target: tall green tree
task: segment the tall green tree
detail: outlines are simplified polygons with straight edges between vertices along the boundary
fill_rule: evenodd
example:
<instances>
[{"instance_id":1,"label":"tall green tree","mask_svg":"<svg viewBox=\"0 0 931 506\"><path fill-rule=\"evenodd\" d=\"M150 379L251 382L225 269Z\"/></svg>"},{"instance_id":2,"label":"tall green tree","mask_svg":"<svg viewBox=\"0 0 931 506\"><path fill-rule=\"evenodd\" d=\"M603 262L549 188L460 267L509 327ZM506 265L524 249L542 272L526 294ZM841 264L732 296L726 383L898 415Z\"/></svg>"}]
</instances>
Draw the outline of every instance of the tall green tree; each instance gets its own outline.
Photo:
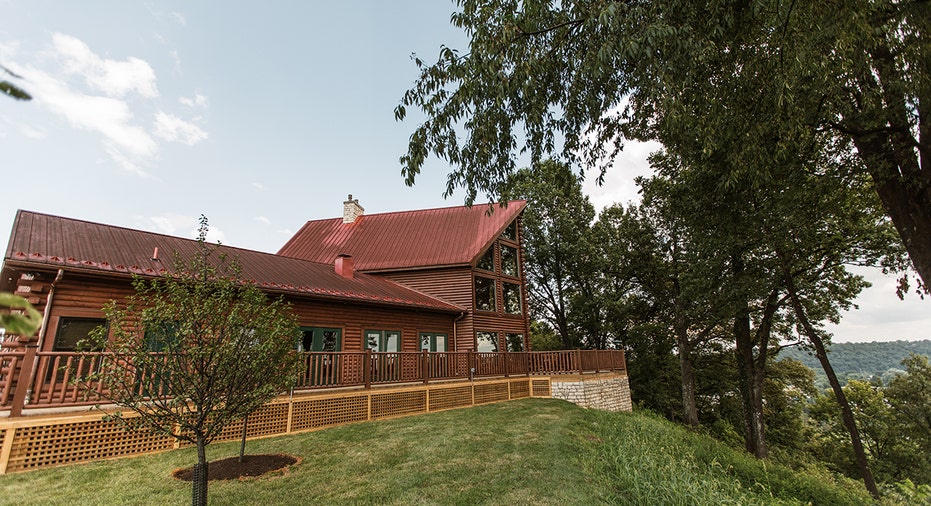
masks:
<instances>
[{"instance_id":1,"label":"tall green tree","mask_svg":"<svg viewBox=\"0 0 931 506\"><path fill-rule=\"evenodd\" d=\"M560 336L564 349L572 349L584 346L589 338L574 320L581 318L580 300L574 296L581 293L592 274L588 267L589 260L585 239L595 215L594 207L583 192L579 178L567 165L550 160L545 160L533 167L521 169L511 176L505 190L508 198L521 198L529 201L522 220L526 278L528 283L531 311L534 317L547 322Z\"/></svg>"},{"instance_id":2,"label":"tall green tree","mask_svg":"<svg viewBox=\"0 0 931 506\"><path fill-rule=\"evenodd\" d=\"M242 278L237 264L206 243L207 221L202 216L197 252L190 258L177 258L170 274L150 279L137 278L134 282L135 293L123 301L112 301L104 310L110 326L98 328L91 337L94 348L108 350L109 361L88 379L100 381L102 396L136 415L124 418L121 411L107 416L132 430L147 429L154 433L194 444L198 451L192 484L192 504L206 505L208 465L204 449L229 424L240 420L294 383L301 358L292 350L298 334L296 319L282 300L269 300L265 293Z\"/></svg>"},{"instance_id":3,"label":"tall green tree","mask_svg":"<svg viewBox=\"0 0 931 506\"><path fill-rule=\"evenodd\" d=\"M773 159L818 148L818 132L850 145L873 185L924 283L931 282L931 86L930 4L926 1L873 0L802 2L786 0L694 2L683 0L653 2L460 0L451 21L471 38L467 54L443 47L435 64L414 58L421 74L396 109L395 117L403 120L409 107L421 110L426 119L414 129L406 155L401 156L402 173L411 185L430 154L451 163L446 193L462 186L470 201L480 192L497 198L508 175L515 171L515 152L526 152L535 162L554 153L603 175L626 139L660 138L670 148L681 142L694 142L707 157L725 157L732 175L747 173L764 179Z\"/></svg>"}]
</instances>

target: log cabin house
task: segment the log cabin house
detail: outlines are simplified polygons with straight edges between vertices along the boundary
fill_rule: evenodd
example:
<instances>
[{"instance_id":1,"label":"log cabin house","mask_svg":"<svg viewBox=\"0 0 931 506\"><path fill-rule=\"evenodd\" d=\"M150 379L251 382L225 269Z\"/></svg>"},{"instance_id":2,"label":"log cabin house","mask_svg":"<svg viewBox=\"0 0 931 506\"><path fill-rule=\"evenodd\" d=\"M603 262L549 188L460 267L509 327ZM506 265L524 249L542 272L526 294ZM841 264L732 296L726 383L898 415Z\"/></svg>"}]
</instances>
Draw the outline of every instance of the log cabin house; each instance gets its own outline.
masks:
<instances>
[{"instance_id":1,"label":"log cabin house","mask_svg":"<svg viewBox=\"0 0 931 506\"><path fill-rule=\"evenodd\" d=\"M531 397L555 397L588 407L630 411L631 405L623 350L577 350L537 352L529 351L529 328L521 235L521 215L527 203L515 200L506 206L456 207L367 215L350 194L340 218L309 221L275 255L220 245L221 252L237 260L244 276L272 296L284 296L297 316L303 334L295 346L306 362L305 374L292 389L242 421L229 425L218 440L285 434L345 424ZM26 297L43 315L43 323L36 337L0 335L0 474L178 448L170 438L127 432L86 408L105 400L99 389L78 388L71 379L100 366L107 352L76 352L76 344L104 321L103 305L131 294L133 276L159 276L170 272L175 254L185 259L198 251L194 240L20 210L17 214L0 273L0 289Z\"/></svg>"},{"instance_id":2,"label":"log cabin house","mask_svg":"<svg viewBox=\"0 0 931 506\"><path fill-rule=\"evenodd\" d=\"M520 237L520 217L526 202L514 201L505 206L456 207L367 215L350 194L341 218L309 221L276 255L221 245L220 250L240 263L244 276L273 296L281 295L292 304L304 336L296 346L300 351L329 352L358 351L390 352L527 351L529 326ZM102 306L131 293L132 276L157 276L170 270L175 253L184 257L193 253L197 243L193 240L26 211L18 211L0 274L0 289L26 297L46 318L37 338L39 352L75 352L75 346L92 329L104 323Z\"/></svg>"}]
</instances>

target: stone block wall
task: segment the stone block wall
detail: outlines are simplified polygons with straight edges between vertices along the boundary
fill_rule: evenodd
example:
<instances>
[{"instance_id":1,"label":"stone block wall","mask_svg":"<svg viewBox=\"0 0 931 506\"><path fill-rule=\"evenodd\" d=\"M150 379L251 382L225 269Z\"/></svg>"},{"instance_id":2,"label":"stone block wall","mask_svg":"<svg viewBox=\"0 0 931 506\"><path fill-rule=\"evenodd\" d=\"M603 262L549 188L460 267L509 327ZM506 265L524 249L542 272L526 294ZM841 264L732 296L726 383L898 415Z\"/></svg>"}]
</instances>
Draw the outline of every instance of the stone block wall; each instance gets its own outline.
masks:
<instances>
[{"instance_id":1,"label":"stone block wall","mask_svg":"<svg viewBox=\"0 0 931 506\"><path fill-rule=\"evenodd\" d=\"M551 376L551 389L552 397L568 401L583 407L612 411L632 411L632 405L628 378L626 375L611 373L600 373L602 374Z\"/></svg>"}]
</instances>

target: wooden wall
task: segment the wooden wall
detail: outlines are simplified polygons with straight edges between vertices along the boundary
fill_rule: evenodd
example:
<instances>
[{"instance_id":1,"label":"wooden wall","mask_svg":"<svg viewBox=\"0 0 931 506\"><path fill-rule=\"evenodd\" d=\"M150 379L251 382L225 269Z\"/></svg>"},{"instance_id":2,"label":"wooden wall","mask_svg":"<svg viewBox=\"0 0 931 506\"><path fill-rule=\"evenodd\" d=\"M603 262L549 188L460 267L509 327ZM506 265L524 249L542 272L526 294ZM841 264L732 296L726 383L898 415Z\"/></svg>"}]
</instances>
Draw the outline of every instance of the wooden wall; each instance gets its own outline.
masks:
<instances>
[{"instance_id":1,"label":"wooden wall","mask_svg":"<svg viewBox=\"0 0 931 506\"><path fill-rule=\"evenodd\" d=\"M285 297L291 303L301 326L335 328L342 329L342 351L361 351L363 347L362 333L367 330L393 330L402 332L402 351L419 351L419 332L445 333L452 339L453 333L453 321L458 315L454 313L411 309L406 307L395 307L295 297ZM134 293L129 279L94 277L66 272L54 289L46 334L42 346L42 351L51 351L54 345L59 318L66 317L104 318L102 308L112 300L119 300ZM40 272L43 293L42 301L43 305L54 273ZM40 281L31 281L34 285Z\"/></svg>"}]
</instances>

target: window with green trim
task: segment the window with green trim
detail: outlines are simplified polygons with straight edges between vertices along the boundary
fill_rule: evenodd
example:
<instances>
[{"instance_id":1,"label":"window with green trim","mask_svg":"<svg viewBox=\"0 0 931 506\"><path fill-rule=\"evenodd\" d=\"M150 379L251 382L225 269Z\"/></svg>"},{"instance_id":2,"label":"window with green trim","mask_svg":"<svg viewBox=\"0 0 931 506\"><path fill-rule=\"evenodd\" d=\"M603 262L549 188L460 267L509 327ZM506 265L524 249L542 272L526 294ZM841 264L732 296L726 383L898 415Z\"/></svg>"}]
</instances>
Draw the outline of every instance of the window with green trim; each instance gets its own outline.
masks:
<instances>
[{"instance_id":1,"label":"window with green trim","mask_svg":"<svg viewBox=\"0 0 931 506\"><path fill-rule=\"evenodd\" d=\"M475 298L475 309L483 311L496 311L495 279L479 276L475 276L474 280Z\"/></svg>"},{"instance_id":2,"label":"window with green trim","mask_svg":"<svg viewBox=\"0 0 931 506\"><path fill-rule=\"evenodd\" d=\"M519 277L519 272L518 251L516 247L508 246L510 245L500 244L501 258L502 274L513 277Z\"/></svg>"},{"instance_id":3,"label":"window with green trim","mask_svg":"<svg viewBox=\"0 0 931 506\"><path fill-rule=\"evenodd\" d=\"M476 351L481 352L498 352L499 348L498 343L498 334L495 332L476 332Z\"/></svg>"},{"instance_id":4,"label":"window with green trim","mask_svg":"<svg viewBox=\"0 0 931 506\"><path fill-rule=\"evenodd\" d=\"M420 348L423 352L425 350L431 352L444 352L448 351L447 346L447 335L438 333L420 333Z\"/></svg>"},{"instance_id":5,"label":"window with green trim","mask_svg":"<svg viewBox=\"0 0 931 506\"><path fill-rule=\"evenodd\" d=\"M300 339L296 345L297 351L312 352L336 352L341 351L341 330L334 328L302 327Z\"/></svg>"},{"instance_id":6,"label":"window with green trim","mask_svg":"<svg viewBox=\"0 0 931 506\"><path fill-rule=\"evenodd\" d=\"M508 333L505 334L505 338L507 346L507 351L512 352L520 352L524 351L524 347L523 334Z\"/></svg>"},{"instance_id":7,"label":"window with green trim","mask_svg":"<svg viewBox=\"0 0 931 506\"><path fill-rule=\"evenodd\" d=\"M494 272L495 270L494 252L495 248L493 244L485 254L481 257L476 266L479 270L480 269L487 271Z\"/></svg>"},{"instance_id":8,"label":"window with green trim","mask_svg":"<svg viewBox=\"0 0 931 506\"><path fill-rule=\"evenodd\" d=\"M521 301L520 286L516 284L505 282L503 282L503 294L504 312L511 314L521 314Z\"/></svg>"},{"instance_id":9,"label":"window with green trim","mask_svg":"<svg viewBox=\"0 0 931 506\"><path fill-rule=\"evenodd\" d=\"M401 335L399 331L365 330L366 347L374 352L399 352L401 349Z\"/></svg>"},{"instance_id":10,"label":"window with green trim","mask_svg":"<svg viewBox=\"0 0 931 506\"><path fill-rule=\"evenodd\" d=\"M178 342L178 326L176 322L160 322L160 323L149 325L146 329L144 335L147 350L154 352L162 352L176 350Z\"/></svg>"}]
</instances>

